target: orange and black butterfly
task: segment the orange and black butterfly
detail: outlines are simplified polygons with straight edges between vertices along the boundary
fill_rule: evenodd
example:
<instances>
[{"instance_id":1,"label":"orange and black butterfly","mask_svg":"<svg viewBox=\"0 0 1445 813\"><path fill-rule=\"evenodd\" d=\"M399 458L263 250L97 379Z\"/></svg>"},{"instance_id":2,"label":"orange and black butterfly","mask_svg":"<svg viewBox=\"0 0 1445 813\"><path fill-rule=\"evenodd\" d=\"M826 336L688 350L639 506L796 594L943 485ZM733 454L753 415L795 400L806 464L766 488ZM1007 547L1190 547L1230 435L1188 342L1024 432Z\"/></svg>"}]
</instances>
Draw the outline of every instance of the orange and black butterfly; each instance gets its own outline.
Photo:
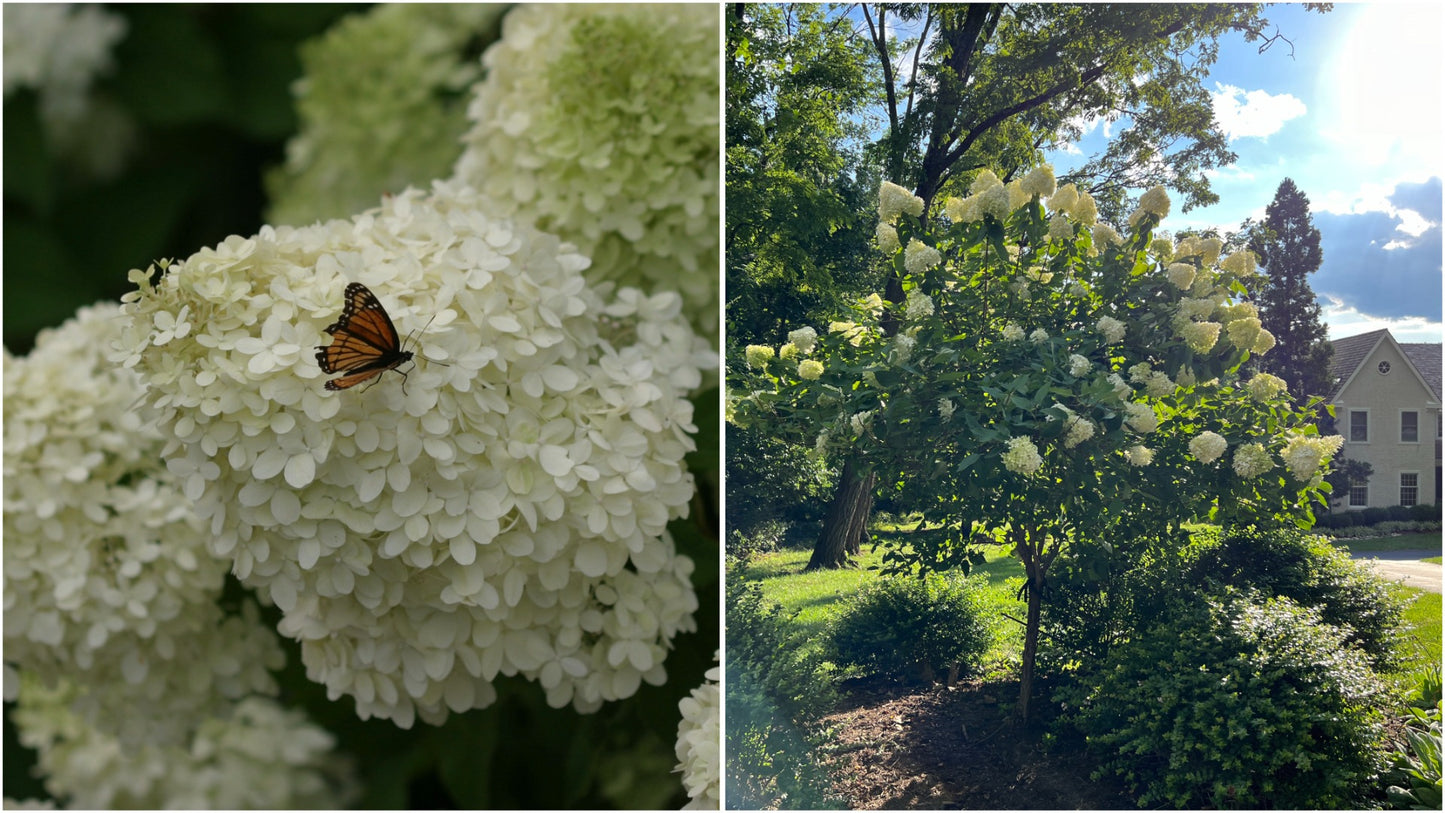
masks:
<instances>
[{"instance_id":1,"label":"orange and black butterfly","mask_svg":"<svg viewBox=\"0 0 1445 813\"><path fill-rule=\"evenodd\" d=\"M413 353L402 349L399 335L390 317L377 297L364 284L353 282L346 287L343 312L336 322L324 330L334 338L329 346L318 346L316 357L320 367L327 374L341 373L342 377L326 381L327 390L343 390L369 380L388 370L392 370L413 359Z\"/></svg>"}]
</instances>

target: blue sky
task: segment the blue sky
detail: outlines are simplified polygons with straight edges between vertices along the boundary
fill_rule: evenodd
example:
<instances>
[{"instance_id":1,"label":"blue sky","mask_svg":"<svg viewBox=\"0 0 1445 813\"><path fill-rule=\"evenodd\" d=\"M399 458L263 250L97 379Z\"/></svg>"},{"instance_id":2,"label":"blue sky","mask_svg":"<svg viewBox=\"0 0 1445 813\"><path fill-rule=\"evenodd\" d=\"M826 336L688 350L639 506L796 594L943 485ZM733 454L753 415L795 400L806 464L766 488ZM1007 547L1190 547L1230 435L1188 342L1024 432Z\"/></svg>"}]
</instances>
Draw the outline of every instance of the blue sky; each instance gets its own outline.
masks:
<instances>
[{"instance_id":1,"label":"blue sky","mask_svg":"<svg viewBox=\"0 0 1445 813\"><path fill-rule=\"evenodd\" d=\"M1310 200L1314 224L1322 232L1323 266L1311 279L1333 339L1388 326L1400 341L1441 341L1441 179L1445 174L1445 135L1442 131L1442 28L1445 24L1441 3L1337 3L1332 12L1322 15L1288 3L1266 7L1265 15L1293 45L1280 41L1263 54L1237 34L1221 42L1220 56L1205 84L1214 96L1216 117L1239 159L1214 173L1211 182L1222 201L1182 214L1176 209L1162 224L1166 228L1214 227L1233 231L1248 217L1261 218L1282 179L1289 176ZM1107 136L1129 124L1125 119L1111 124L1097 121L1076 148L1080 153L1056 152L1049 159L1060 172L1101 148Z\"/></svg>"}]
</instances>

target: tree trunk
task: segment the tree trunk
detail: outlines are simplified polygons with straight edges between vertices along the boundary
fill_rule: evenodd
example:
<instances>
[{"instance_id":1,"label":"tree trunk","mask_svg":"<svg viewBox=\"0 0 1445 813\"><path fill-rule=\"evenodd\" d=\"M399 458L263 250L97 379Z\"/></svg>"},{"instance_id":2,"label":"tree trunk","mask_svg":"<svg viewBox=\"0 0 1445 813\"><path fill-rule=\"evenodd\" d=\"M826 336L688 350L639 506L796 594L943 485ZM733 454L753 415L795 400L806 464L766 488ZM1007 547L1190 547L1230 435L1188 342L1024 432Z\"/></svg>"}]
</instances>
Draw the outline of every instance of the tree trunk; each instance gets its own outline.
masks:
<instances>
[{"instance_id":1,"label":"tree trunk","mask_svg":"<svg viewBox=\"0 0 1445 813\"><path fill-rule=\"evenodd\" d=\"M1043 539L1034 538L1020 527L1013 532L1016 543L1016 553L1024 564L1026 575L1027 611L1024 646L1021 661L1019 705L1019 715L1026 725L1030 719L1036 659L1038 646L1045 564L1042 555Z\"/></svg>"},{"instance_id":2,"label":"tree trunk","mask_svg":"<svg viewBox=\"0 0 1445 813\"><path fill-rule=\"evenodd\" d=\"M845 567L848 563L850 555L857 555L861 548L861 541L871 509L873 487L877 476L872 473L860 474L851 459L845 463L835 495L826 515L811 558L805 570Z\"/></svg>"}]
</instances>

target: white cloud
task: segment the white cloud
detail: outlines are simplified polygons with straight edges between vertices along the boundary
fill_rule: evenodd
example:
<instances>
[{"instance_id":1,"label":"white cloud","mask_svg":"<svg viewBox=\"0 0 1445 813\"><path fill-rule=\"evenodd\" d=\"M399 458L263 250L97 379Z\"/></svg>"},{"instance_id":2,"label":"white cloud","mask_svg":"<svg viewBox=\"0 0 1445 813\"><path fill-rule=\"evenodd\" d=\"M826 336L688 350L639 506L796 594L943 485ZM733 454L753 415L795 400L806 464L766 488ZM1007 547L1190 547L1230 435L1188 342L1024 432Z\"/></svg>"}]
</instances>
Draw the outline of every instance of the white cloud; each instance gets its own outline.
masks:
<instances>
[{"instance_id":1,"label":"white cloud","mask_svg":"<svg viewBox=\"0 0 1445 813\"><path fill-rule=\"evenodd\" d=\"M1238 87L1216 82L1216 90L1211 95L1215 117L1226 137L1231 140L1247 137L1265 138L1279 131L1288 120L1304 115L1307 111L1305 104L1298 98L1288 93L1273 95L1263 90L1246 91Z\"/></svg>"},{"instance_id":2,"label":"white cloud","mask_svg":"<svg viewBox=\"0 0 1445 813\"><path fill-rule=\"evenodd\" d=\"M1320 297L1328 303L1323 305L1321 315L1322 321L1326 323L1329 339L1336 340L1384 328L1389 330L1398 342L1440 342L1442 337L1442 323L1418 317L1396 318L1379 317L1363 313L1334 297Z\"/></svg>"}]
</instances>

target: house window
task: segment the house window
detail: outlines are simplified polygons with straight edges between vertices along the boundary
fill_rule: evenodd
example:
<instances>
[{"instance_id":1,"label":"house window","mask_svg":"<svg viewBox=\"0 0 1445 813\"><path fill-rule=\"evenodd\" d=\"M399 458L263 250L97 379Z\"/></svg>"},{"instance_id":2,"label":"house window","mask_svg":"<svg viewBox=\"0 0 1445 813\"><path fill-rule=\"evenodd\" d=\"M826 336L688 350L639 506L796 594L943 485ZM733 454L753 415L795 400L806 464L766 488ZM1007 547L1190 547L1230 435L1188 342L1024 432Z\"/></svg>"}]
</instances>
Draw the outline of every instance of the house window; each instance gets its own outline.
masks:
<instances>
[{"instance_id":1,"label":"house window","mask_svg":"<svg viewBox=\"0 0 1445 813\"><path fill-rule=\"evenodd\" d=\"M1405 506L1412 506L1418 503L1418 473L1400 473L1400 505Z\"/></svg>"},{"instance_id":2,"label":"house window","mask_svg":"<svg viewBox=\"0 0 1445 813\"><path fill-rule=\"evenodd\" d=\"M1368 484L1351 484L1349 491L1348 505L1351 507L1364 507L1368 506Z\"/></svg>"},{"instance_id":3,"label":"house window","mask_svg":"<svg viewBox=\"0 0 1445 813\"><path fill-rule=\"evenodd\" d=\"M1349 410L1349 441L1354 442L1369 442L1369 415L1368 410Z\"/></svg>"},{"instance_id":4,"label":"house window","mask_svg":"<svg viewBox=\"0 0 1445 813\"><path fill-rule=\"evenodd\" d=\"M1416 411L1401 411L1400 416L1400 441L1403 443L1417 443L1419 440L1419 413Z\"/></svg>"}]
</instances>

